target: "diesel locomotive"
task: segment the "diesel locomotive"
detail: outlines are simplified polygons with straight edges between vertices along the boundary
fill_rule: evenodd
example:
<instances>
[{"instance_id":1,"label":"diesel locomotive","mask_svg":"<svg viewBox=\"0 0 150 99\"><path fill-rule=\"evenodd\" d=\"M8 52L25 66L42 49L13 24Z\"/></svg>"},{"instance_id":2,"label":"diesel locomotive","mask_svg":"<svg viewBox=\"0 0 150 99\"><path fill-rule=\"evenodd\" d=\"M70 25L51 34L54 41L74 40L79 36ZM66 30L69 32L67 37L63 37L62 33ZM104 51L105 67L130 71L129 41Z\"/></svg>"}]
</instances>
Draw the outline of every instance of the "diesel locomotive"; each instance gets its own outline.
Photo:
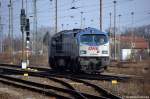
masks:
<instances>
[{"instance_id":1,"label":"diesel locomotive","mask_svg":"<svg viewBox=\"0 0 150 99\"><path fill-rule=\"evenodd\" d=\"M110 58L109 59L110 53L109 46L110 46L109 42L109 38L108 33L102 32L100 30L93 28L89 27L84 29L80 29L64 30L59 32L54 35L51 39L49 43L49 63L52 69L58 69L63 71L68 70L75 72L82 71L90 73L93 72L97 72L102 71L108 67Z\"/></svg>"}]
</instances>

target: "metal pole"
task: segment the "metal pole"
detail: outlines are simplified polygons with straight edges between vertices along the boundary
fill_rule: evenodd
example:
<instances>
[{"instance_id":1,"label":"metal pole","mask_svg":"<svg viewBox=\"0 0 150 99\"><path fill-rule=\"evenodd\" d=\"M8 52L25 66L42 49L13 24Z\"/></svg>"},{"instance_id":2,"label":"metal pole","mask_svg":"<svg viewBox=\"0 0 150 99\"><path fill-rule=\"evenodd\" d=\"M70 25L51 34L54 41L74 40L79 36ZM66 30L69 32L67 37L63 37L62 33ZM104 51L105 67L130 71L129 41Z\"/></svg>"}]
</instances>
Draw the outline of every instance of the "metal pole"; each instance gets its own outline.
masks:
<instances>
[{"instance_id":1,"label":"metal pole","mask_svg":"<svg viewBox=\"0 0 150 99\"><path fill-rule=\"evenodd\" d=\"M22 61L24 61L24 28L23 26L22 35ZM22 0L22 10L24 7L24 1Z\"/></svg>"},{"instance_id":2,"label":"metal pole","mask_svg":"<svg viewBox=\"0 0 150 99\"><path fill-rule=\"evenodd\" d=\"M32 43L32 52L35 52L35 28L34 30L35 24L35 19L34 15L35 17L34 10L34 0L33 1L33 16L29 16L32 17L33 17L33 29L32 38L33 36L32 40L33 38Z\"/></svg>"},{"instance_id":3,"label":"metal pole","mask_svg":"<svg viewBox=\"0 0 150 99\"><path fill-rule=\"evenodd\" d=\"M4 24L0 24L0 28L1 38L1 52L5 51L4 50L4 46L3 41L4 40L3 29Z\"/></svg>"},{"instance_id":4,"label":"metal pole","mask_svg":"<svg viewBox=\"0 0 150 99\"><path fill-rule=\"evenodd\" d=\"M116 60L116 3L118 2L114 1L113 0L114 6L114 47L115 51L114 52L114 60Z\"/></svg>"},{"instance_id":5,"label":"metal pole","mask_svg":"<svg viewBox=\"0 0 150 99\"><path fill-rule=\"evenodd\" d=\"M148 38L148 53L150 57L150 40ZM150 35L150 29L149 27L148 32Z\"/></svg>"},{"instance_id":6,"label":"metal pole","mask_svg":"<svg viewBox=\"0 0 150 99\"><path fill-rule=\"evenodd\" d=\"M110 26L109 31L111 34L111 22L112 24L111 19L111 15L112 17L111 11L109 15L110 15ZM111 35L110 36L111 38Z\"/></svg>"},{"instance_id":7,"label":"metal pole","mask_svg":"<svg viewBox=\"0 0 150 99\"><path fill-rule=\"evenodd\" d=\"M22 8L24 8L24 4L23 0L22 1Z\"/></svg>"},{"instance_id":8,"label":"metal pole","mask_svg":"<svg viewBox=\"0 0 150 99\"><path fill-rule=\"evenodd\" d=\"M33 8L34 6L33 11L34 15L32 16L34 17L33 24L34 25L33 28L34 32L33 37L34 37L34 41L33 46L34 44L35 57L35 64L37 59L37 58L36 54L37 56L38 47L37 46L38 42L37 37L37 4L36 6L37 0L33 0Z\"/></svg>"},{"instance_id":9,"label":"metal pole","mask_svg":"<svg viewBox=\"0 0 150 99\"><path fill-rule=\"evenodd\" d=\"M102 0L100 0L100 29L102 32Z\"/></svg>"},{"instance_id":10,"label":"metal pole","mask_svg":"<svg viewBox=\"0 0 150 99\"><path fill-rule=\"evenodd\" d=\"M55 33L57 33L57 0L56 0L55 5Z\"/></svg>"},{"instance_id":11,"label":"metal pole","mask_svg":"<svg viewBox=\"0 0 150 99\"><path fill-rule=\"evenodd\" d=\"M63 31L64 24L61 24L62 28Z\"/></svg>"},{"instance_id":12,"label":"metal pole","mask_svg":"<svg viewBox=\"0 0 150 99\"><path fill-rule=\"evenodd\" d=\"M14 63L15 59L14 57L13 59L14 54L13 56L14 49L13 36L13 4L12 0L10 0L10 8L11 14L10 12L11 16L10 14L11 18L11 46L12 54L11 59L12 57Z\"/></svg>"},{"instance_id":13,"label":"metal pole","mask_svg":"<svg viewBox=\"0 0 150 99\"><path fill-rule=\"evenodd\" d=\"M28 13L28 4L27 0L26 1L26 17Z\"/></svg>"},{"instance_id":14,"label":"metal pole","mask_svg":"<svg viewBox=\"0 0 150 99\"><path fill-rule=\"evenodd\" d=\"M26 38L26 56L27 66L29 66L29 43ZM26 16L27 18L28 10L28 4L27 0L26 1ZM26 31L26 32L30 32L31 31ZM27 37L27 33L26 33L26 37ZM27 22L27 20L25 21ZM27 25L27 23L25 24Z\"/></svg>"},{"instance_id":15,"label":"metal pole","mask_svg":"<svg viewBox=\"0 0 150 99\"><path fill-rule=\"evenodd\" d=\"M81 13L81 24L80 28L82 29L82 25L83 23L82 21L83 17L82 19L83 15L83 12L79 12Z\"/></svg>"},{"instance_id":16,"label":"metal pole","mask_svg":"<svg viewBox=\"0 0 150 99\"><path fill-rule=\"evenodd\" d=\"M12 57L12 50L11 46L12 48L11 41L11 0L9 0L9 5L8 3L9 11L9 35L8 33L9 42L10 50L9 48L10 60Z\"/></svg>"},{"instance_id":17,"label":"metal pole","mask_svg":"<svg viewBox=\"0 0 150 99\"><path fill-rule=\"evenodd\" d=\"M1 1L0 4L0 38L1 36L0 41L0 54L2 51L2 43L3 39L2 30L1 17Z\"/></svg>"},{"instance_id":18,"label":"metal pole","mask_svg":"<svg viewBox=\"0 0 150 99\"><path fill-rule=\"evenodd\" d=\"M120 54L121 50L121 43L120 39L121 41L120 37L121 39L121 34L120 23L120 19L122 15L120 14L118 15L119 19L118 25L119 31L119 39L118 50L118 54L119 60L120 62L120 58L121 52Z\"/></svg>"},{"instance_id":19,"label":"metal pole","mask_svg":"<svg viewBox=\"0 0 150 99\"><path fill-rule=\"evenodd\" d=\"M75 22L74 25L75 23L75 27L79 27L76 25L79 23Z\"/></svg>"},{"instance_id":20,"label":"metal pole","mask_svg":"<svg viewBox=\"0 0 150 99\"><path fill-rule=\"evenodd\" d=\"M131 12L132 24L132 30L131 34L132 32L131 37L131 56L134 61L134 56L133 52L135 51L133 51L134 45L134 40L133 27L133 22L134 16L134 12Z\"/></svg>"},{"instance_id":21,"label":"metal pole","mask_svg":"<svg viewBox=\"0 0 150 99\"><path fill-rule=\"evenodd\" d=\"M112 16L111 11L109 15L110 15L110 27L109 31L110 37L108 38L112 40L112 37L111 32L112 34L111 27L112 29L111 25L112 21L111 23L111 14ZM112 51L112 46L110 46L110 54ZM111 53L110 58L112 58L112 54Z\"/></svg>"},{"instance_id":22,"label":"metal pole","mask_svg":"<svg viewBox=\"0 0 150 99\"><path fill-rule=\"evenodd\" d=\"M68 29L69 25L69 24L66 24L67 28L68 31L69 27Z\"/></svg>"},{"instance_id":23,"label":"metal pole","mask_svg":"<svg viewBox=\"0 0 150 99\"><path fill-rule=\"evenodd\" d=\"M10 14L11 18L11 35L12 41L11 41L13 44L13 4L12 0L10 0L10 3L11 7L10 5L11 10L10 8L11 14L10 12L11 16ZM13 49L13 45L12 43L12 47Z\"/></svg>"},{"instance_id":24,"label":"metal pole","mask_svg":"<svg viewBox=\"0 0 150 99\"><path fill-rule=\"evenodd\" d=\"M85 28L85 16L83 19L83 28Z\"/></svg>"},{"instance_id":25,"label":"metal pole","mask_svg":"<svg viewBox=\"0 0 150 99\"><path fill-rule=\"evenodd\" d=\"M37 36L38 38L37 31L37 8L36 1L38 0L35 0L35 24L36 36L36 54L38 50L37 43L38 45L38 41Z\"/></svg>"}]
</instances>

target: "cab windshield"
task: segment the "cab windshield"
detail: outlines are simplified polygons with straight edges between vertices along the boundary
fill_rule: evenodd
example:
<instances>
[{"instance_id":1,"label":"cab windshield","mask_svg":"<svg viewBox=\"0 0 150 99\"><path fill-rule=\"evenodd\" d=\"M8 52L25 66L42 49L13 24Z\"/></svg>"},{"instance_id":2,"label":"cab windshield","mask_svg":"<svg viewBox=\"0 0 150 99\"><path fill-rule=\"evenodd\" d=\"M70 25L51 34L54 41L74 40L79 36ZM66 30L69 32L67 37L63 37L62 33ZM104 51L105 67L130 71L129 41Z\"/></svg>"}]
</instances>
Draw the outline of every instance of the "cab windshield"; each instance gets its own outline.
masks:
<instances>
[{"instance_id":1,"label":"cab windshield","mask_svg":"<svg viewBox=\"0 0 150 99\"><path fill-rule=\"evenodd\" d=\"M88 44L93 45L99 45L103 44L107 42L107 37L103 34L85 34L80 36L80 40L81 44L87 44L90 45Z\"/></svg>"}]
</instances>

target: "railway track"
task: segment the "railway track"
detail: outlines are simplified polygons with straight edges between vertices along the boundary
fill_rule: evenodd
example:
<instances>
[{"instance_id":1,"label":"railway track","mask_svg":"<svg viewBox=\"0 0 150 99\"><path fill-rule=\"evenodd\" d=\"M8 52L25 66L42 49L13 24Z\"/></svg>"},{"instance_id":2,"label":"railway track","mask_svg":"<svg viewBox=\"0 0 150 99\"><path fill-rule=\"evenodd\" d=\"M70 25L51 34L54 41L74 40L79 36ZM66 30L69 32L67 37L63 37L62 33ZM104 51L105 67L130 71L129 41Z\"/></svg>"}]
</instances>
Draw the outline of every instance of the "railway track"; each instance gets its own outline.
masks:
<instances>
[{"instance_id":1,"label":"railway track","mask_svg":"<svg viewBox=\"0 0 150 99\"><path fill-rule=\"evenodd\" d=\"M71 99L71 98L57 94L51 91L43 89L43 88L38 86L37 88L37 85L39 85L32 82L29 82L19 79L7 76L0 74L0 82L6 84L11 85L18 88L19 87L25 89L31 90L36 92L43 93L46 95L53 96L58 98L67 99ZM43 86L44 88L44 85L40 85ZM36 86L33 86L34 85Z\"/></svg>"},{"instance_id":2,"label":"railway track","mask_svg":"<svg viewBox=\"0 0 150 99\"><path fill-rule=\"evenodd\" d=\"M125 75L120 76L116 75L102 74L97 73L99 74L88 74L84 73L74 74L70 72L62 72L64 73L57 72L51 69L45 68L35 67L31 67L29 68L35 69L42 72L47 72L51 74L56 74L57 73L61 75L69 75L73 76L77 78L83 79L94 80L104 80L111 81L112 80L125 81L130 80L128 79L135 77L132 75L133 76ZM5 66L13 68L21 68L21 66L15 65L4 64L0 64L0 66Z\"/></svg>"},{"instance_id":3,"label":"railway track","mask_svg":"<svg viewBox=\"0 0 150 99\"><path fill-rule=\"evenodd\" d=\"M91 83L80 79L70 75L69 76L57 74L52 74L45 72L38 72L38 73L36 72L28 71L13 69L1 67L0 69L3 69L4 73L6 70L7 72L16 73L21 73L28 72L29 74L29 75L33 76L44 77L48 78L52 80L53 79L55 81L61 82L61 83L69 88L68 90L72 90L76 92L77 95L84 99L87 99L87 97L91 99L108 99L106 98L111 99L119 99L121 98L117 96L112 94L103 88L95 85ZM93 88L103 96L96 96L80 92L76 91L77 90L73 88L70 84L66 83L63 83L65 82L59 80L59 79L54 78L54 77L58 77L62 78L69 79L76 82L83 83L88 86L91 86Z\"/></svg>"},{"instance_id":4,"label":"railway track","mask_svg":"<svg viewBox=\"0 0 150 99\"><path fill-rule=\"evenodd\" d=\"M72 80L76 82L83 83L87 85L87 86L91 86L92 87L97 91L98 91L98 94L99 92L102 96L112 99L120 99L122 98L113 94L107 90L106 90L102 87L96 85L87 81L83 80L80 79L73 76L68 75L70 76L62 75L52 75L57 77L66 78Z\"/></svg>"},{"instance_id":5,"label":"railway track","mask_svg":"<svg viewBox=\"0 0 150 99\"><path fill-rule=\"evenodd\" d=\"M0 64L0 66L4 67L7 66L5 67L17 68L21 68L21 65L8 64ZM48 70L52 71L50 69L46 68L42 68L38 67L30 66L30 68L39 70L40 71L50 71Z\"/></svg>"},{"instance_id":6,"label":"railway track","mask_svg":"<svg viewBox=\"0 0 150 99\"><path fill-rule=\"evenodd\" d=\"M66 89L52 86L43 84L30 81L20 79L13 77L0 74L0 78L6 79L4 80L0 79L0 82L5 82L3 83L17 86L21 87L20 86L24 88L31 89L29 90L37 91L41 93L47 93L45 94L50 95L63 99L67 98L65 99L72 99L69 97L62 97L61 95L57 94L52 91L49 91L50 89L53 90L52 89L56 91L57 91L61 92L60 91L66 94L68 94L68 93L73 96L75 97L73 98L82 99L108 99L108 98L100 96L91 95L86 93L80 92L73 89Z\"/></svg>"},{"instance_id":7,"label":"railway track","mask_svg":"<svg viewBox=\"0 0 150 99\"><path fill-rule=\"evenodd\" d=\"M78 75L73 75L76 77L82 79L95 80L105 80L109 81L113 80L122 81L120 82L126 81L130 79L131 79L131 77L123 76L112 75L100 74L76 74Z\"/></svg>"}]
</instances>

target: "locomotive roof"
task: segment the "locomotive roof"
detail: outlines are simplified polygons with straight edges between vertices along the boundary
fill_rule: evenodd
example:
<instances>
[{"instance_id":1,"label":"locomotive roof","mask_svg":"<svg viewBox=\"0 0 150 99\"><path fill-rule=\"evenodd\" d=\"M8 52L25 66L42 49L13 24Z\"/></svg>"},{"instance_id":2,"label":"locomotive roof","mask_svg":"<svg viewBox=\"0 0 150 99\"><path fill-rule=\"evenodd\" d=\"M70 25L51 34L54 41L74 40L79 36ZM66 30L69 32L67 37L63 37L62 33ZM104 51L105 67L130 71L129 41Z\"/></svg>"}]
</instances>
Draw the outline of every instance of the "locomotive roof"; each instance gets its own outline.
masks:
<instances>
[{"instance_id":1,"label":"locomotive roof","mask_svg":"<svg viewBox=\"0 0 150 99\"><path fill-rule=\"evenodd\" d=\"M107 34L105 32L101 32L100 30L93 28L89 27L84 29L79 29L65 30L61 31L55 34L55 36L57 36L63 34L79 34L77 33L84 34L85 32L86 31L90 31L85 33L88 34L86 33L91 34L91 33L98 34Z\"/></svg>"},{"instance_id":2,"label":"locomotive roof","mask_svg":"<svg viewBox=\"0 0 150 99\"><path fill-rule=\"evenodd\" d=\"M77 33L79 32L83 29L74 29L70 30L64 30L57 33L58 34L64 34Z\"/></svg>"}]
</instances>

